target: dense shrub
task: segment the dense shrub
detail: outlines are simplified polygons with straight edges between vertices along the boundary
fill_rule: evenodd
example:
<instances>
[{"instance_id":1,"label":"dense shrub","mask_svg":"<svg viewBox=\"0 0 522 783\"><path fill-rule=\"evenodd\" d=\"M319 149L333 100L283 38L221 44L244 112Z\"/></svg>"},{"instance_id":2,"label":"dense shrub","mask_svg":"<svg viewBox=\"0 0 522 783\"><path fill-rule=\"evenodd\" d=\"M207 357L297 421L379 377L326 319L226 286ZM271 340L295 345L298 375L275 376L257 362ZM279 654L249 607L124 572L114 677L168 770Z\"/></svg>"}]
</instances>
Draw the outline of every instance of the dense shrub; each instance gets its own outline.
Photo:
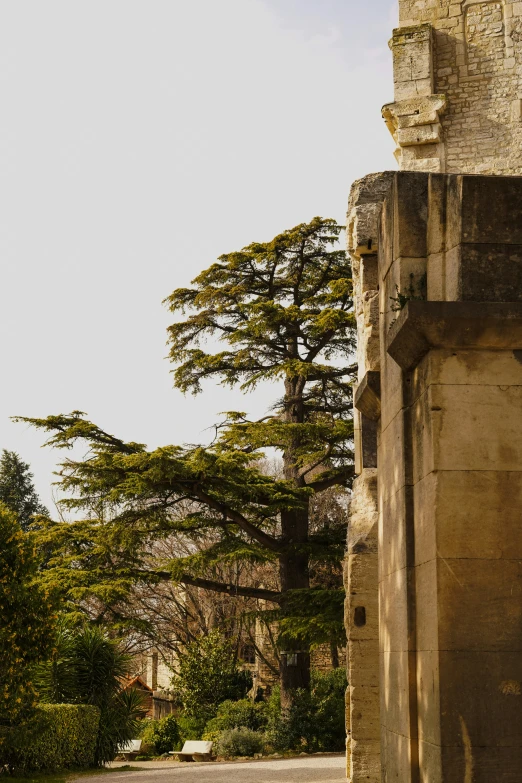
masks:
<instances>
[{"instance_id":1,"label":"dense shrub","mask_svg":"<svg viewBox=\"0 0 522 783\"><path fill-rule=\"evenodd\" d=\"M40 721L39 730L18 749L13 761L13 767L18 769L52 772L60 769L90 767L94 765L100 713L97 707L88 705L59 704L61 705L41 705L38 709Z\"/></svg>"},{"instance_id":2,"label":"dense shrub","mask_svg":"<svg viewBox=\"0 0 522 783\"><path fill-rule=\"evenodd\" d=\"M275 689L269 705L270 719L269 733L270 741L275 750L299 750L309 752L329 752L342 751L345 746L345 690L347 684L345 670L340 668L327 673L312 672L311 692L300 690L295 692L293 705L285 711L281 711L279 692Z\"/></svg>"},{"instance_id":3,"label":"dense shrub","mask_svg":"<svg viewBox=\"0 0 522 783\"><path fill-rule=\"evenodd\" d=\"M236 756L252 756L258 753L261 753L265 744L265 738L263 734L244 727L240 727L225 731L220 735L213 749L216 754L228 758Z\"/></svg>"},{"instance_id":4,"label":"dense shrub","mask_svg":"<svg viewBox=\"0 0 522 783\"><path fill-rule=\"evenodd\" d=\"M196 717L183 714L178 717L178 725L182 743L183 742L191 740L201 740L207 720L205 716Z\"/></svg>"},{"instance_id":5,"label":"dense shrub","mask_svg":"<svg viewBox=\"0 0 522 783\"><path fill-rule=\"evenodd\" d=\"M249 672L241 671L238 666L237 659L232 645L221 637L218 631L209 634L188 645L180 656L178 674L173 683L183 705L184 711L187 716L207 721L216 715L219 704L227 700L243 699L252 686L252 678Z\"/></svg>"},{"instance_id":6,"label":"dense shrub","mask_svg":"<svg viewBox=\"0 0 522 783\"><path fill-rule=\"evenodd\" d=\"M222 732L242 727L247 728L253 731L264 731L268 724L268 705L261 703L254 703L246 698L235 702L229 700L222 703L218 708L216 717L210 720L205 727L203 739L216 740Z\"/></svg>"},{"instance_id":7,"label":"dense shrub","mask_svg":"<svg viewBox=\"0 0 522 783\"><path fill-rule=\"evenodd\" d=\"M179 750L181 745L181 738L177 720L174 715L169 715L162 719L158 720L150 720L144 721L141 728L140 735L143 743L142 747L150 747L153 753L160 755L168 753L175 750Z\"/></svg>"},{"instance_id":8,"label":"dense shrub","mask_svg":"<svg viewBox=\"0 0 522 783\"><path fill-rule=\"evenodd\" d=\"M345 717L346 703L346 691L347 683L346 672L344 668L339 668L327 673L312 673L312 688L311 693L314 710L314 719L321 730L316 734L318 745L318 750L334 752L344 750L346 742L346 721Z\"/></svg>"},{"instance_id":9,"label":"dense shrub","mask_svg":"<svg viewBox=\"0 0 522 783\"><path fill-rule=\"evenodd\" d=\"M37 712L36 708L37 700L31 673L33 667L50 653L53 644L55 619L52 594L40 583L39 563L40 559L35 547L33 535L23 532L15 515L0 502L0 662L0 768L12 766L11 758L36 728Z\"/></svg>"},{"instance_id":10,"label":"dense shrub","mask_svg":"<svg viewBox=\"0 0 522 783\"><path fill-rule=\"evenodd\" d=\"M154 739L157 726L159 721L154 719L146 718L141 723L137 735L137 737L142 740L141 753L147 755L156 755L156 749Z\"/></svg>"}]
</instances>

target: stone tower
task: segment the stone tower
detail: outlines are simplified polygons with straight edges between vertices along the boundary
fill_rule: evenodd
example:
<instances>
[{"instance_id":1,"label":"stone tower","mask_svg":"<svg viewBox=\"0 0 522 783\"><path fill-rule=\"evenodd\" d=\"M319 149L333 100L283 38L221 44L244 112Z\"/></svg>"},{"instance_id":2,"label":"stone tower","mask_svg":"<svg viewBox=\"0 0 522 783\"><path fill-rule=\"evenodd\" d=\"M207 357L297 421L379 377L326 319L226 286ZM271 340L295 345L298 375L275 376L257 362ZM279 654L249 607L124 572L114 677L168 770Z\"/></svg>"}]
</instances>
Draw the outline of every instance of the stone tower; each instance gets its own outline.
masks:
<instances>
[{"instance_id":1,"label":"stone tower","mask_svg":"<svg viewBox=\"0 0 522 783\"><path fill-rule=\"evenodd\" d=\"M353 185L348 208L347 239L353 267L358 338L359 380L355 391L356 471L346 563L348 658L348 777L355 783L522 783L522 175L522 82L522 2L456 0L400 0L400 26L392 35L395 100L383 108L383 116L396 141L400 171L369 175Z\"/></svg>"}]
</instances>

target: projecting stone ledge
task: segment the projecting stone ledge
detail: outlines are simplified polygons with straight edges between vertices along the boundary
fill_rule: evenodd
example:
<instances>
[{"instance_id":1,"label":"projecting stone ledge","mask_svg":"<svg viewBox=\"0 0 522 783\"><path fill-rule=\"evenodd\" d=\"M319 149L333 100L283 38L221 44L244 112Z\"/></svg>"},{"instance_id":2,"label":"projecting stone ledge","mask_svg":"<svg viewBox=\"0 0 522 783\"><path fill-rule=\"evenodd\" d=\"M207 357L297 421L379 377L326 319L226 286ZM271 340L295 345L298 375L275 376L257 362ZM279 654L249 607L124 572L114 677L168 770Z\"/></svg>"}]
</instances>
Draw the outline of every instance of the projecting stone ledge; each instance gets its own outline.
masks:
<instances>
[{"instance_id":1,"label":"projecting stone ledge","mask_svg":"<svg viewBox=\"0 0 522 783\"><path fill-rule=\"evenodd\" d=\"M431 348L461 349L466 348L478 348L490 350L522 350L522 302L463 302L409 301L389 329L386 347L388 353L403 370L412 370Z\"/></svg>"},{"instance_id":2,"label":"projecting stone ledge","mask_svg":"<svg viewBox=\"0 0 522 783\"><path fill-rule=\"evenodd\" d=\"M369 419L375 421L380 418L380 396L381 392L380 387L380 372L376 371L368 371L355 391L354 398L354 407Z\"/></svg>"}]
</instances>

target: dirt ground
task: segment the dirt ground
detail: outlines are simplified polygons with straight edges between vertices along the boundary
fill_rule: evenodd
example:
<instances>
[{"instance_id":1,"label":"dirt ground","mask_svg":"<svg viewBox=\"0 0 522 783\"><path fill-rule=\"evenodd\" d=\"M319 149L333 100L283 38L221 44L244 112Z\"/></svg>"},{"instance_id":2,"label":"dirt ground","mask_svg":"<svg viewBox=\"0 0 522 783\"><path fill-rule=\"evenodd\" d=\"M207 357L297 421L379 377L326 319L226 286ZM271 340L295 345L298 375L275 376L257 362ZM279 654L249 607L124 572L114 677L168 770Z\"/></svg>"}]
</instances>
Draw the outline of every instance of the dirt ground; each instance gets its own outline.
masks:
<instances>
[{"instance_id":1,"label":"dirt ground","mask_svg":"<svg viewBox=\"0 0 522 783\"><path fill-rule=\"evenodd\" d=\"M346 783L344 756L312 756L289 759L280 759L233 763L190 763L168 762L137 762L131 765L135 768L131 770L114 771L108 776L107 783L126 781L130 783L171 783L169 781L185 783ZM81 783L101 783L100 778L93 776L81 777ZM113 768L119 766L114 762Z\"/></svg>"}]
</instances>

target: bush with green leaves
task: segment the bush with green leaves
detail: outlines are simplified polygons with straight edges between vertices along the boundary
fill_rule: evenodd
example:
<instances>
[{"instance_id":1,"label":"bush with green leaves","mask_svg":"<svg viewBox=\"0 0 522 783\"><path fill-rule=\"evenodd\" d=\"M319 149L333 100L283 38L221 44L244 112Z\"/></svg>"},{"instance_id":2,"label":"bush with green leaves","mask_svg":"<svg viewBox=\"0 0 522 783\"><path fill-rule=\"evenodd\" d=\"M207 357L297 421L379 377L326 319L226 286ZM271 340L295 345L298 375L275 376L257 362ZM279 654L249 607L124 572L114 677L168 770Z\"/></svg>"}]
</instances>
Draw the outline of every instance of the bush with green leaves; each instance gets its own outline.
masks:
<instances>
[{"instance_id":1,"label":"bush with green leaves","mask_svg":"<svg viewBox=\"0 0 522 783\"><path fill-rule=\"evenodd\" d=\"M317 735L318 750L335 752L344 750L346 741L346 723L345 719L347 679L345 668L341 667L327 673L315 672L312 677L312 685L311 694L315 720L320 729Z\"/></svg>"},{"instance_id":2,"label":"bush with green leaves","mask_svg":"<svg viewBox=\"0 0 522 783\"><path fill-rule=\"evenodd\" d=\"M226 758L231 758L237 756L249 757L262 752L266 743L266 738L263 734L245 727L239 727L222 732L215 744L213 750L218 756L222 756Z\"/></svg>"},{"instance_id":3,"label":"bush with green leaves","mask_svg":"<svg viewBox=\"0 0 522 783\"><path fill-rule=\"evenodd\" d=\"M219 705L226 700L236 700L244 698L252 686L252 678L249 672L240 671L235 651L231 643L223 639L218 631L214 631L188 645L180 656L178 674L172 682L182 702L185 715L190 718L204 720L203 727L208 720L215 716Z\"/></svg>"},{"instance_id":4,"label":"bush with green leaves","mask_svg":"<svg viewBox=\"0 0 522 783\"><path fill-rule=\"evenodd\" d=\"M62 625L50 660L38 668L36 678L41 700L48 703L92 704L100 709L100 721L94 761L99 767L115 758L118 746L136 737L143 714L143 700L141 694L135 689L122 690L122 681L130 671L131 659L123 650L119 641L109 638L103 630L94 626L87 625L79 629L72 628Z\"/></svg>"},{"instance_id":5,"label":"bush with green leaves","mask_svg":"<svg viewBox=\"0 0 522 783\"><path fill-rule=\"evenodd\" d=\"M264 703L254 703L248 699L243 699L235 702L228 700L219 705L216 717L210 720L207 724L203 735L203 739L215 741L225 731L240 728L247 728L253 731L264 731L268 725L268 705Z\"/></svg>"},{"instance_id":6,"label":"bush with green leaves","mask_svg":"<svg viewBox=\"0 0 522 783\"><path fill-rule=\"evenodd\" d=\"M182 743L193 740L201 740L204 732L207 721L207 716L198 716L187 715L182 713L178 718L178 725L182 742Z\"/></svg>"},{"instance_id":7,"label":"bush with green leaves","mask_svg":"<svg viewBox=\"0 0 522 783\"><path fill-rule=\"evenodd\" d=\"M271 745L278 751L332 752L343 751L345 747L345 692L347 684L345 669L339 668L326 673L312 672L312 684L310 692L303 690L296 691L291 706L285 710L281 710L279 689L274 689L269 705L269 736Z\"/></svg>"},{"instance_id":8,"label":"bush with green leaves","mask_svg":"<svg viewBox=\"0 0 522 783\"><path fill-rule=\"evenodd\" d=\"M94 766L100 716L100 709L91 705L55 704L51 705L42 705L38 708L39 718L38 730L19 747L13 758L13 768L22 770L51 772L69 768L86 768Z\"/></svg>"},{"instance_id":9,"label":"bush with green leaves","mask_svg":"<svg viewBox=\"0 0 522 783\"><path fill-rule=\"evenodd\" d=\"M34 536L23 531L14 512L8 510L4 504L0 503L0 733L0 767L12 768L12 758L18 748L22 746L35 728L37 699L32 673L33 667L51 653L55 632L54 600L50 589L42 587L39 577L39 567L40 559L36 550Z\"/></svg>"},{"instance_id":10,"label":"bush with green leaves","mask_svg":"<svg viewBox=\"0 0 522 783\"><path fill-rule=\"evenodd\" d=\"M160 755L168 753L172 751L181 749L181 737L178 722L175 715L172 714L159 720L147 720L142 723L140 734L142 741L142 747L150 747L153 753Z\"/></svg>"}]
</instances>

